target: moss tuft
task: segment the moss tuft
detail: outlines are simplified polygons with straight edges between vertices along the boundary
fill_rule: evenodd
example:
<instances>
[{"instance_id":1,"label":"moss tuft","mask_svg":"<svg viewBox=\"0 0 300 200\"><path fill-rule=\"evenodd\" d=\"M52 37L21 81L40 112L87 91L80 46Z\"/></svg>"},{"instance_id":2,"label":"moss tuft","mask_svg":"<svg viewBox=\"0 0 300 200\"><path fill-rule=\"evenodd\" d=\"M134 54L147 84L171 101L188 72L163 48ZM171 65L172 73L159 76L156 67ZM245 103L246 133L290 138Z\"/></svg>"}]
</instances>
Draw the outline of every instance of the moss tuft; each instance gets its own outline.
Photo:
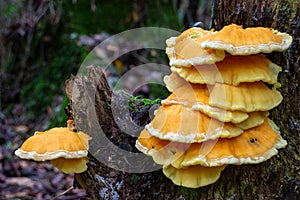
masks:
<instances>
[{"instance_id":1,"label":"moss tuft","mask_svg":"<svg viewBox=\"0 0 300 200\"><path fill-rule=\"evenodd\" d=\"M186 199L193 200L197 200L199 199L198 196L197 190L195 189L188 188L184 187L180 187L180 192L184 197Z\"/></svg>"}]
</instances>

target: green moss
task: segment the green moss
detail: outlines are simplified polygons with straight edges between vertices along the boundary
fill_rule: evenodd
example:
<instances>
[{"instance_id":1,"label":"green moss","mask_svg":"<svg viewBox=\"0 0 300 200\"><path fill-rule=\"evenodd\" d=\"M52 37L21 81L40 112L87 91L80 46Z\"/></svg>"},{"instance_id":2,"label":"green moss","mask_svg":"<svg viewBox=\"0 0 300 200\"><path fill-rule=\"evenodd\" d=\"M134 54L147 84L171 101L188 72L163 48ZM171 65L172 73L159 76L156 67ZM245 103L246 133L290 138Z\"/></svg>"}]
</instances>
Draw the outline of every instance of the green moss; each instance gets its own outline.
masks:
<instances>
[{"instance_id":1,"label":"green moss","mask_svg":"<svg viewBox=\"0 0 300 200\"><path fill-rule=\"evenodd\" d=\"M134 174L131 176L130 182L133 184L137 184L139 182L140 178L138 175Z\"/></svg>"},{"instance_id":2,"label":"green moss","mask_svg":"<svg viewBox=\"0 0 300 200\"><path fill-rule=\"evenodd\" d=\"M152 100L147 98L143 98L140 96L134 96L130 98L129 99L128 101L129 105L130 109L131 109L135 111L143 110L144 109L149 106L156 104L159 104L161 101L161 99L159 98Z\"/></svg>"},{"instance_id":3,"label":"green moss","mask_svg":"<svg viewBox=\"0 0 300 200\"><path fill-rule=\"evenodd\" d=\"M180 187L180 192L184 197L186 199L193 200L197 200L199 199L198 194L196 189L193 189L184 187Z\"/></svg>"}]
</instances>

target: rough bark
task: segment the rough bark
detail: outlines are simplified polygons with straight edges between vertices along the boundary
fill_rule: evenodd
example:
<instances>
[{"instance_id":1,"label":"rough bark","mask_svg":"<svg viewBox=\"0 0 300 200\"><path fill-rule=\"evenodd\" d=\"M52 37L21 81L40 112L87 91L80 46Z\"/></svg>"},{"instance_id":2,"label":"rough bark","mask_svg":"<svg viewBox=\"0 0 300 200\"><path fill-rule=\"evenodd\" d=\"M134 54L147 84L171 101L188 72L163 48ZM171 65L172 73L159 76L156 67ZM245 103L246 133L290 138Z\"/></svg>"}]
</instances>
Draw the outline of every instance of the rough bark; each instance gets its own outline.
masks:
<instances>
[{"instance_id":1,"label":"rough bark","mask_svg":"<svg viewBox=\"0 0 300 200\"><path fill-rule=\"evenodd\" d=\"M86 172L76 175L76 180L87 192L88 197L92 199L210 199L298 199L300 193L299 142L300 120L299 82L300 78L299 71L299 34L299 12L300 8L299 1L277 0L250 1L238 0L233 1L225 0L214 0L212 27L218 30L225 25L232 23L240 24L246 27L260 26L271 27L283 32L288 32L293 36L294 40L290 49L283 53L271 53L268 57L283 68L278 81L282 84L280 90L284 98L283 102L271 112L271 117L281 129L282 135L288 142L287 147L279 150L279 154L260 164L252 165L229 166L223 171L219 180L211 185L196 189L189 189L177 186L164 176L161 170L147 173L128 173L114 169L100 162L91 155L88 169ZM80 120L85 119L84 113L89 112L90 107L96 110L96 120L90 118L87 126L81 127L93 133L92 137L97 137L92 124L99 123L103 129L107 138L115 145L129 151L135 152L134 145L135 138L125 134L120 131L110 110L111 96L112 94L102 73L99 69L91 67L88 70L89 77L82 76L72 77L66 82L66 89L70 102L69 116L75 118L75 123L80 126ZM81 99L87 98L79 95L92 88L96 91L94 105L88 105L82 104L74 105L73 102L89 102ZM147 115L142 113L140 119L146 122ZM91 140L91 146L97 145L98 140ZM112 159L112 164L126 161ZM123 120L126 127L126 115ZM118 153L113 151L112 157ZM141 163L148 161L146 157ZM96 83L90 80L97 80Z\"/></svg>"}]
</instances>

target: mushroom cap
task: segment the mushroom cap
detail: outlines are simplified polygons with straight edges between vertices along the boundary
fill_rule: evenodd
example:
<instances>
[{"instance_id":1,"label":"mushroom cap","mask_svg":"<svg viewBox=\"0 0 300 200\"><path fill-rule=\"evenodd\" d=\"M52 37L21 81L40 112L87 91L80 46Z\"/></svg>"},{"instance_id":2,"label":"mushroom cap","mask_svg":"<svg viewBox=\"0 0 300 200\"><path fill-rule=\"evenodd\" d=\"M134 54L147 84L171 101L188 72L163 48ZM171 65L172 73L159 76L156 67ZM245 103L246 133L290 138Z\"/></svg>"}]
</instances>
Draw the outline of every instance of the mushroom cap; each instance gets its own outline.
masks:
<instances>
[{"instance_id":1,"label":"mushroom cap","mask_svg":"<svg viewBox=\"0 0 300 200\"><path fill-rule=\"evenodd\" d=\"M263 111L267 111L275 107L281 103L282 99L282 95L275 89L269 89L264 83L260 82L254 82L252 83L242 83L237 86L230 85L226 84L217 83L212 87L209 98L208 105L214 106L228 110L237 110L245 112Z\"/></svg>"},{"instance_id":2,"label":"mushroom cap","mask_svg":"<svg viewBox=\"0 0 300 200\"><path fill-rule=\"evenodd\" d=\"M249 117L244 121L239 123L235 123L235 127L236 126L244 130L250 129L260 125L263 124L263 123L265 119L268 115L269 113L266 111L258 111L254 112L248 113Z\"/></svg>"},{"instance_id":3,"label":"mushroom cap","mask_svg":"<svg viewBox=\"0 0 300 200\"><path fill-rule=\"evenodd\" d=\"M175 37L175 42L181 42L185 40L196 39L202 38L204 36L208 34L212 34L214 32L212 31L205 30L199 27L192 27L188 29L187 29L181 33L178 37Z\"/></svg>"},{"instance_id":4,"label":"mushroom cap","mask_svg":"<svg viewBox=\"0 0 300 200\"><path fill-rule=\"evenodd\" d=\"M164 100L162 102L163 105L173 104L180 104L188 106L191 106L197 103L208 104L209 98L209 89L206 85L202 84L191 84L187 83L177 88Z\"/></svg>"},{"instance_id":5,"label":"mushroom cap","mask_svg":"<svg viewBox=\"0 0 300 200\"><path fill-rule=\"evenodd\" d=\"M281 70L281 67L273 63L264 56L262 55L239 56L235 56L227 55L224 60L211 65L199 65L192 67L171 67L172 72L176 72L183 78L187 81L192 83L209 84L214 85L216 82L229 84L237 86L242 82L252 82L261 81L273 84L277 83L277 78L278 74Z\"/></svg>"},{"instance_id":6,"label":"mushroom cap","mask_svg":"<svg viewBox=\"0 0 300 200\"><path fill-rule=\"evenodd\" d=\"M249 114L244 112L238 111L231 111L208 105L199 103L195 104L192 107L193 110L198 110L203 113L210 117L218 120L224 122L241 123L242 123L248 119L249 118Z\"/></svg>"},{"instance_id":7,"label":"mushroom cap","mask_svg":"<svg viewBox=\"0 0 300 200\"><path fill-rule=\"evenodd\" d=\"M211 184L215 182L220 178L221 172L226 166L214 167L204 167L199 165L178 169L171 165L170 165L163 167L163 172L165 176L172 180L173 183L177 185L186 187L191 188L196 188L204 186Z\"/></svg>"},{"instance_id":8,"label":"mushroom cap","mask_svg":"<svg viewBox=\"0 0 300 200\"><path fill-rule=\"evenodd\" d=\"M292 38L289 34L279 32L279 31L268 28L261 27L249 28L244 29L240 26L235 24L230 24L232 25L225 26L218 32L216 34L212 34L207 37L206 41L202 42L201 45L204 48L220 50L224 50L233 55L246 55L262 53L269 53L273 51L284 51L289 47L292 42Z\"/></svg>"},{"instance_id":9,"label":"mushroom cap","mask_svg":"<svg viewBox=\"0 0 300 200\"><path fill-rule=\"evenodd\" d=\"M195 110L198 110L212 118L218 119L219 121L226 122L230 122L234 123L234 125L244 130L252 128L260 125L264 122L264 118L268 115L268 111L257 111L248 113L237 111L229 111L215 107L210 106L202 104L196 104L191 107Z\"/></svg>"},{"instance_id":10,"label":"mushroom cap","mask_svg":"<svg viewBox=\"0 0 300 200\"><path fill-rule=\"evenodd\" d=\"M86 157L80 158L76 158L68 159L60 157L61 158L54 159L50 161L52 165L61 170L62 172L67 173L81 173L88 169L86 163L88 162L88 158Z\"/></svg>"},{"instance_id":11,"label":"mushroom cap","mask_svg":"<svg viewBox=\"0 0 300 200\"><path fill-rule=\"evenodd\" d=\"M201 46L202 41L205 41L206 36L213 34L213 32L204 30L201 28L192 28L185 31L177 37L173 37L169 38L166 42L167 44L166 53L170 60L169 64L172 66L189 66L201 64L212 64L218 61L223 60L225 56L225 52L223 50L203 49Z\"/></svg>"},{"instance_id":12,"label":"mushroom cap","mask_svg":"<svg viewBox=\"0 0 300 200\"><path fill-rule=\"evenodd\" d=\"M169 75L164 76L163 80L167 88L170 92L172 92L178 88L186 84L187 84L186 80L185 80L182 78L176 73L172 73Z\"/></svg>"},{"instance_id":13,"label":"mushroom cap","mask_svg":"<svg viewBox=\"0 0 300 200\"><path fill-rule=\"evenodd\" d=\"M75 132L70 129L71 128L63 127L61 128L53 128L43 132L36 132L33 136L29 137L15 153L18 156L24 159L32 159L36 161L42 161L55 159L60 157L67 158L79 158L86 157L88 153L88 140L91 139L88 135L82 132Z\"/></svg>"},{"instance_id":14,"label":"mushroom cap","mask_svg":"<svg viewBox=\"0 0 300 200\"><path fill-rule=\"evenodd\" d=\"M278 153L277 149L282 148L286 146L287 142L281 138L278 128L273 125L275 123L270 120L270 122L266 119L263 124L255 128L249 129L239 136L235 138L229 139L222 139L218 140L216 144L210 152L206 155L206 151L210 149L210 145L204 146L200 149L194 145L190 146L186 153L182 162L182 166L187 166L194 165L200 163L206 166L215 166L224 165L225 163L232 164L253 164L262 162L270 158ZM220 157L220 152L221 154L221 160Z\"/></svg>"},{"instance_id":15,"label":"mushroom cap","mask_svg":"<svg viewBox=\"0 0 300 200\"><path fill-rule=\"evenodd\" d=\"M235 126L231 123L225 123L209 117L202 113L198 111L192 110L191 108L183 106L179 104L175 104L167 106L162 106L156 111L155 116L151 122L145 127L149 132L152 135L161 139L170 141L186 143L201 142L212 139L220 138L226 138L235 137L241 134L243 130Z\"/></svg>"},{"instance_id":16,"label":"mushroom cap","mask_svg":"<svg viewBox=\"0 0 300 200\"><path fill-rule=\"evenodd\" d=\"M233 111L227 110L213 106L208 105L209 97L209 90L206 85L198 84L186 84L174 90L172 94L166 99L162 101L162 105L166 105L179 104L190 107L195 110L198 110L210 117L211 117L223 122L228 122L239 123L244 121L248 118L248 114L244 112L238 111Z\"/></svg>"},{"instance_id":17,"label":"mushroom cap","mask_svg":"<svg viewBox=\"0 0 300 200\"><path fill-rule=\"evenodd\" d=\"M167 166L173 163L178 159L179 159L183 152L179 153L178 149L183 149L188 147L188 144L184 143L173 142L166 140L161 140L156 137L150 135L148 131L144 129L136 141L136 148L143 153L153 158L154 162L160 165ZM165 148L168 147L168 149Z\"/></svg>"},{"instance_id":18,"label":"mushroom cap","mask_svg":"<svg viewBox=\"0 0 300 200\"><path fill-rule=\"evenodd\" d=\"M195 165L207 166L208 167L221 166L227 164L233 164L237 165L244 164L253 164L262 162L277 154L279 148L282 148L286 146L286 141L280 136L278 128L271 120L265 119L264 123L257 127L244 131L244 133L238 136L229 139L224 138L206 141L208 142L187 144L175 142L171 142L167 140L161 140L153 136L146 130L143 131L136 142L136 147L144 153L151 156L156 163L166 166L171 164L177 168L182 168Z\"/></svg>"}]
</instances>

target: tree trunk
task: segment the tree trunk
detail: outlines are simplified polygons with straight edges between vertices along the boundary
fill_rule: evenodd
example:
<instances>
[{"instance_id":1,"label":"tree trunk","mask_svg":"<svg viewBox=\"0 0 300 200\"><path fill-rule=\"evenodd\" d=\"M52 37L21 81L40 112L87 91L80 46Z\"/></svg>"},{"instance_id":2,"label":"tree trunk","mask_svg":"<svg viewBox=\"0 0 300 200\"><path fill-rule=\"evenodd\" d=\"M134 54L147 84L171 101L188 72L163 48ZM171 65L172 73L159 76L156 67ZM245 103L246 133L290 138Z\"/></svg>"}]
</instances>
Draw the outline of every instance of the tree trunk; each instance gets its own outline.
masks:
<instances>
[{"instance_id":1,"label":"tree trunk","mask_svg":"<svg viewBox=\"0 0 300 200\"><path fill-rule=\"evenodd\" d=\"M272 110L270 118L274 120L281 130L282 136L288 143L287 147L279 150L279 154L260 164L252 165L228 166L222 173L220 178L216 183L196 189L190 189L174 185L169 179L164 176L161 170L145 173L128 173L114 167L121 164L132 167L138 167L150 165L156 166L145 156L136 163L130 163L131 156L123 157L117 151L107 152L108 146L112 144L129 152L136 153L134 146L135 138L124 133L119 129L120 123L127 127L128 116L123 115L123 119L115 119L111 110L112 94L101 70L92 66L87 69L87 77L83 75L70 78L66 83L66 91L71 104L68 110L69 116L74 118L77 127L92 134L93 139L90 144L92 151L89 158L88 170L80 174L76 174L76 181L85 189L89 198L94 199L296 199L300 197L299 187L300 173L299 141L300 120L299 83L300 78L299 65L300 46L299 41L300 31L299 15L300 8L299 1L291 0L274 0L252 1L237 0L233 1L225 0L215 0L213 8L212 25L217 31L225 25L233 23L239 24L245 27L261 26L270 27L291 34L294 40L291 47L285 53L271 53L268 57L275 63L283 68L278 81L282 84L280 90L284 98L283 102L279 106ZM142 125L148 122L148 113L141 112L136 119ZM110 158L103 158L109 160L109 166L94 158L102 154L111 154ZM102 141L98 139L100 131L95 129L95 124L100 124L105 136ZM117 97L121 103L128 98L122 95ZM86 113L94 113L94 118L87 118ZM92 90L96 91L94 95L84 95ZM82 119L87 119L88 123L81 123ZM105 143L105 139L109 140L111 144ZM100 145L102 149L95 149ZM116 120L119 120L118 126ZM94 97L91 99L87 96Z\"/></svg>"}]
</instances>

